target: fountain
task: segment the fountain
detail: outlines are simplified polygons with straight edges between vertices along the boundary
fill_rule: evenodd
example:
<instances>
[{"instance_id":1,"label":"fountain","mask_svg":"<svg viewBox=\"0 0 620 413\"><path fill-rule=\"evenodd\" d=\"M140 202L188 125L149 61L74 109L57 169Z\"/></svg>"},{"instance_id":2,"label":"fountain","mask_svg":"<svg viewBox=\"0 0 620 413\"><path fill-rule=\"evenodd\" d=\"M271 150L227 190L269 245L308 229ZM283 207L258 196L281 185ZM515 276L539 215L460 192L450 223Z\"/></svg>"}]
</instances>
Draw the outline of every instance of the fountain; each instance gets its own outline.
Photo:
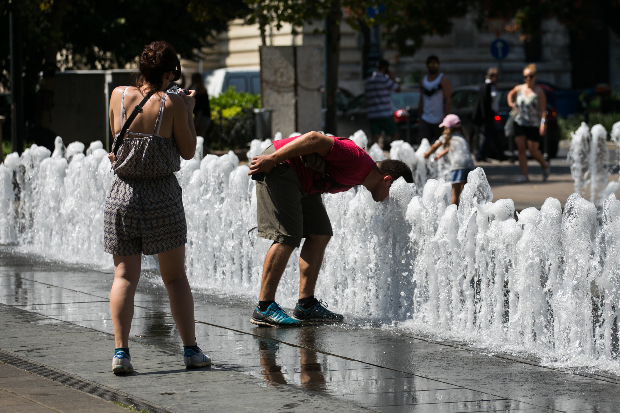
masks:
<instances>
[{"instance_id":1,"label":"fountain","mask_svg":"<svg viewBox=\"0 0 620 413\"><path fill-rule=\"evenodd\" d=\"M620 203L612 193L604 200L600 214L594 204L575 193L568 200L563 211L558 200L549 197L540 210L528 208L516 216L512 199L493 200L493 195L482 168L470 172L458 208L450 203L450 184L439 176L432 176L433 169L405 144L396 145L391 150L415 167L420 186L399 180L394 182L387 202L375 203L364 186L323 197L335 233L326 254L316 294L339 311L434 337L463 341L493 351L511 351L539 357L543 363L558 366L597 368L620 374L617 319L619 291ZM96 144L88 154L65 152L63 156L52 157L49 150L34 145L20 156L11 153L0 167L0 242L17 244L18 251L33 253L50 260L78 263L108 270L112 268L112 257L103 253L103 204L113 177L106 152ZM220 157L196 152L195 158L184 162L177 176L183 191L188 228L186 268L192 287L252 299L258 294L264 256L271 242L256 237L256 207L255 184L247 174L249 170L232 152ZM297 250L290 260L280 285L278 298L285 307L293 306L297 291ZM253 142L249 153L259 154L268 142Z\"/></svg>"},{"instance_id":2,"label":"fountain","mask_svg":"<svg viewBox=\"0 0 620 413\"><path fill-rule=\"evenodd\" d=\"M568 160L571 165L571 174L574 180L575 192L585 197L586 190L589 186L590 199L599 209L610 194L615 193L620 189L620 181L609 181L609 169L608 164L609 153L606 142L607 132L603 125L598 124L589 129L586 123L582 123L580 127L573 133L570 148L568 154ZM617 145L620 138L620 121L614 125L611 133L612 139ZM616 165L620 164L620 160L617 160Z\"/></svg>"}]
</instances>

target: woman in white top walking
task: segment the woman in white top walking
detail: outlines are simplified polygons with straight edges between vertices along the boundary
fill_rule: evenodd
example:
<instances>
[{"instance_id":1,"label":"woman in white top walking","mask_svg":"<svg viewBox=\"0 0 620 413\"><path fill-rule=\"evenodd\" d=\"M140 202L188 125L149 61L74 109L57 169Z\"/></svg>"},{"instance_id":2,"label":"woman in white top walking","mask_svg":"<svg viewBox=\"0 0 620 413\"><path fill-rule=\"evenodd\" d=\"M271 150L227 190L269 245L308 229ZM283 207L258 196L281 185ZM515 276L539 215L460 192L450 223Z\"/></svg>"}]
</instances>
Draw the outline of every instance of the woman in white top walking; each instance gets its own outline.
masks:
<instances>
[{"instance_id":1,"label":"woman in white top walking","mask_svg":"<svg viewBox=\"0 0 620 413\"><path fill-rule=\"evenodd\" d=\"M541 165L543 182L547 180L550 173L550 169L543 156L539 151L540 143L546 132L546 97L544 92L540 87L536 86L536 67L533 63L524 68L523 74L525 83L514 87L508 94L507 99L509 107L516 108L517 113L515 117L515 140L518 150L518 157L520 169L522 175L515 181L518 183L529 182L526 148L529 151L531 156Z\"/></svg>"}]
</instances>

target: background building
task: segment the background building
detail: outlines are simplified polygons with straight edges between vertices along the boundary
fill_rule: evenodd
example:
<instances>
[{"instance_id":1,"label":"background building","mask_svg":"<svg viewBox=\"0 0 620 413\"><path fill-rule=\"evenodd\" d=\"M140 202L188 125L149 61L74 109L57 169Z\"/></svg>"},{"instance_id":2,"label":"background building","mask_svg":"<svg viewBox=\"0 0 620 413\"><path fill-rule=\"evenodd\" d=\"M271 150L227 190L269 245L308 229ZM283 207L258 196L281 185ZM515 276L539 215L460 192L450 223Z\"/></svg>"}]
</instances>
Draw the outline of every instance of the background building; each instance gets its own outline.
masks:
<instances>
[{"instance_id":1,"label":"background building","mask_svg":"<svg viewBox=\"0 0 620 413\"><path fill-rule=\"evenodd\" d=\"M427 36L421 49L413 56L399 56L397 51L386 47L379 38L378 45L381 54L392 63L394 72L406 84L417 83L426 70L425 63L426 57L432 53L440 57L442 71L449 76L454 86L482 82L488 66L499 66L503 80L521 81L521 72L526 63L536 63L539 69L539 80L551 83L561 88L584 88L603 83L613 86L620 84L620 40L613 31L604 25L593 28L580 37L572 33L555 19L544 20L541 25L541 35L524 42L519 33L502 33L501 37L509 44L509 53L501 63L491 56L490 45L497 37L487 28L478 28L472 16L454 19L453 31L447 36ZM228 31L221 34L213 47L203 49L201 62L184 61L184 66L191 71L205 71L226 67L259 67L258 47L262 44L258 25L246 25L239 19L230 25ZM343 22L341 44L339 85L355 94L363 92L364 66L368 67L368 58L365 59L364 41L369 39ZM306 25L295 33L291 25L285 25L278 31L267 25L265 39L267 45L281 46L298 45L323 45L323 36L314 32L322 27L322 22L312 25Z\"/></svg>"}]
</instances>

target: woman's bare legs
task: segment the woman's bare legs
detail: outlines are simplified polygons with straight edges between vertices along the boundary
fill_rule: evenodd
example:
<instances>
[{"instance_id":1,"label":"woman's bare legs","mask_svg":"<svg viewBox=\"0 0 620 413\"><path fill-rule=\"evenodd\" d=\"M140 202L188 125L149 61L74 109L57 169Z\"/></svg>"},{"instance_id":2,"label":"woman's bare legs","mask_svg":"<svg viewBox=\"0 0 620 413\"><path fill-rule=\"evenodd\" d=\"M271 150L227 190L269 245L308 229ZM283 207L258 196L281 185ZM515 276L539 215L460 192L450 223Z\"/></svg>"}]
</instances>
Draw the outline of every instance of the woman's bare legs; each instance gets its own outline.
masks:
<instances>
[{"instance_id":1,"label":"woman's bare legs","mask_svg":"<svg viewBox=\"0 0 620 413\"><path fill-rule=\"evenodd\" d=\"M528 170L526 150L527 146L526 135L516 136L515 139L518 151L518 160L520 169L523 176L529 179L528 174Z\"/></svg>"},{"instance_id":2,"label":"woman's bare legs","mask_svg":"<svg viewBox=\"0 0 620 413\"><path fill-rule=\"evenodd\" d=\"M141 253L129 256L113 255L115 270L114 279L110 294L110 304L115 340L115 348L128 348L128 341L134 310L134 297L140 276L141 266Z\"/></svg>"},{"instance_id":3,"label":"woman's bare legs","mask_svg":"<svg viewBox=\"0 0 620 413\"><path fill-rule=\"evenodd\" d=\"M187 346L192 346L196 344L195 335L194 305L193 298L188 280L184 269L185 249L184 245L168 251L158 254L159 265L162 278L168 293L172 315L184 345Z\"/></svg>"},{"instance_id":4,"label":"woman's bare legs","mask_svg":"<svg viewBox=\"0 0 620 413\"><path fill-rule=\"evenodd\" d=\"M532 158L533 158L540 163L542 169L546 169L548 167L546 162L543 156L539 151L539 142L531 141L527 141L528 149Z\"/></svg>"}]
</instances>

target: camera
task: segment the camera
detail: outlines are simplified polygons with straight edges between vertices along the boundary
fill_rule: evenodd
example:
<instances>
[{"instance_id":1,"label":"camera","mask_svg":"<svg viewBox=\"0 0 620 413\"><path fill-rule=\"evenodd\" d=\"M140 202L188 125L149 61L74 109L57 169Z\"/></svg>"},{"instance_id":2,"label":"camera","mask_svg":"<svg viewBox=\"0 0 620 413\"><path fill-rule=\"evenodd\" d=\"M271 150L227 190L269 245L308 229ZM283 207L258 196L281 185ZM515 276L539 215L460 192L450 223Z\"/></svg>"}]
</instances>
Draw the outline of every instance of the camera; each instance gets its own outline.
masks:
<instances>
[{"instance_id":1,"label":"camera","mask_svg":"<svg viewBox=\"0 0 620 413\"><path fill-rule=\"evenodd\" d=\"M168 89L168 91L169 93L178 94L181 92L185 94L185 95L189 95L190 94L189 90L182 89L182 88L175 84L172 84Z\"/></svg>"}]
</instances>

